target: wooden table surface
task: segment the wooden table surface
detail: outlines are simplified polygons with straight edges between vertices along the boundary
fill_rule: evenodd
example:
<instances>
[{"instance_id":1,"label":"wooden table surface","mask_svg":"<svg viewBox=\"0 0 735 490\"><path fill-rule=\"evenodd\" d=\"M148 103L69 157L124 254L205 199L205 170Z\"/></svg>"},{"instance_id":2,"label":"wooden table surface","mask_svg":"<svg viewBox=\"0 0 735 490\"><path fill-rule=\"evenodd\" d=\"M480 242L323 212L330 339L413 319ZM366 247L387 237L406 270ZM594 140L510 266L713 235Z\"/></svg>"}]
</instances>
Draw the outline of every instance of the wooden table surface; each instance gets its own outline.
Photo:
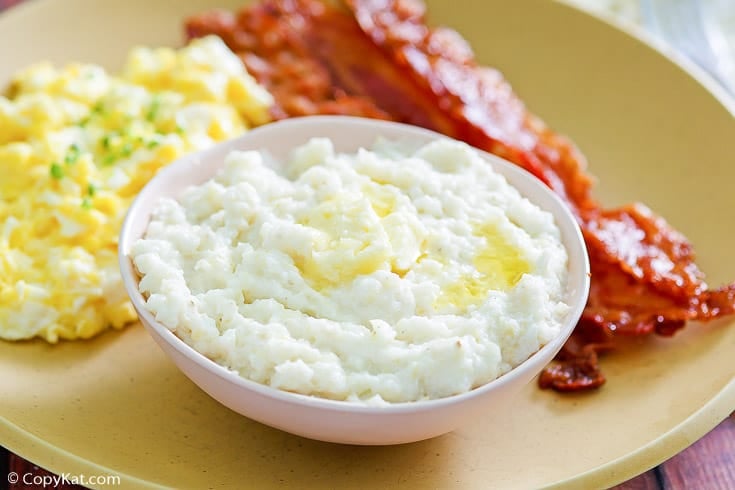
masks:
<instances>
[{"instance_id":1,"label":"wooden table surface","mask_svg":"<svg viewBox=\"0 0 735 490\"><path fill-rule=\"evenodd\" d=\"M653 490L692 489L725 490L735 489L735 413L703 438L687 449L655 468L639 476L617 486L615 490ZM24 484L22 478L15 484L8 482L10 474L51 475L51 474L5 449L0 446L0 489L17 490L29 490L37 487ZM24 0L0 0L0 11L20 2ZM76 489L81 487L63 484L52 488L63 489Z\"/></svg>"}]
</instances>

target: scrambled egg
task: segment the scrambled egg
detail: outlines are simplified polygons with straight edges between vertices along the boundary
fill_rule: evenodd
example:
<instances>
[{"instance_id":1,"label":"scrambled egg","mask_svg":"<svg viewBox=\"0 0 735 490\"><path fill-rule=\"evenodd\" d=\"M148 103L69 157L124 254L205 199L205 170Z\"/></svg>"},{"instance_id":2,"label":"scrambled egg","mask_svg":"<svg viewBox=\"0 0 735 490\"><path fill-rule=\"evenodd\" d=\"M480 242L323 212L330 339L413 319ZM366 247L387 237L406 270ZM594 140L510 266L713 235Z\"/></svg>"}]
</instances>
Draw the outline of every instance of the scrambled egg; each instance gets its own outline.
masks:
<instances>
[{"instance_id":1,"label":"scrambled egg","mask_svg":"<svg viewBox=\"0 0 735 490\"><path fill-rule=\"evenodd\" d=\"M267 123L272 97L249 76L240 60L216 36L196 40L182 50L135 48L130 54L120 77L113 77L96 65L72 64L60 70L48 64L34 65L14 76L7 99L0 96L0 338L14 340L41 337L52 343L62 339L88 338L111 326L119 329L137 318L124 292L117 266L117 234L127 209L135 195L159 169L188 152L199 150L242 133L248 126Z\"/></svg>"}]
</instances>

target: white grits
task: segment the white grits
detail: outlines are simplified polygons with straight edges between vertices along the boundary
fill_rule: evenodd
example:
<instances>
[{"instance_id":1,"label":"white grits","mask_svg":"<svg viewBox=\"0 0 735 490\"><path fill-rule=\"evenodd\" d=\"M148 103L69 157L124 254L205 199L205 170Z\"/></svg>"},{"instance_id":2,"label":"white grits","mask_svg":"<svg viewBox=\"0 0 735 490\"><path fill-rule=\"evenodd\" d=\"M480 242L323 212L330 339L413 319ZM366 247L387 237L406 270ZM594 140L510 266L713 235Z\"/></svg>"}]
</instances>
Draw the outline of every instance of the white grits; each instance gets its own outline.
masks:
<instances>
[{"instance_id":1,"label":"white grits","mask_svg":"<svg viewBox=\"0 0 735 490\"><path fill-rule=\"evenodd\" d=\"M557 336L569 307L562 301L567 275L567 254L552 216L524 198L467 145L449 141L433 142L408 155L389 142L352 154L335 154L329 139L315 139L294 151L290 161L271 166L260 152L233 152L216 178L186 191L179 201L163 198L155 209L145 236L134 245L131 255L141 278L139 287L156 319L201 353L247 378L282 390L338 400L375 404L440 398L471 390L511 370Z\"/></svg>"}]
</instances>

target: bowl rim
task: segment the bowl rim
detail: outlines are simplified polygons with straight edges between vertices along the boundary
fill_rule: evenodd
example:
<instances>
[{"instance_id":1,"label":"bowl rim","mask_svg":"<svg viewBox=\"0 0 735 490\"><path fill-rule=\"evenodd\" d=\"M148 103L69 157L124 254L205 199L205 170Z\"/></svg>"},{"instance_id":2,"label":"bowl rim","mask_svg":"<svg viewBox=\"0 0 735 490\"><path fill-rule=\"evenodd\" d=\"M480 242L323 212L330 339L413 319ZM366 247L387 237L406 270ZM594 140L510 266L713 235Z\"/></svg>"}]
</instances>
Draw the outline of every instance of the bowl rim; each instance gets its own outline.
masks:
<instances>
[{"instance_id":1,"label":"bowl rim","mask_svg":"<svg viewBox=\"0 0 735 490\"><path fill-rule=\"evenodd\" d=\"M395 137L415 136L433 140L452 139L438 132L402 123L350 116L319 116L296 117L270 123L254 128L235 138L221 142L204 150L184 155L160 170L138 193L128 209L120 231L118 245L118 261L125 289L143 325L180 354L201 368L238 387L281 402L336 412L345 412L369 414L403 414L434 410L473 399L511 383L524 373L538 356L560 349L574 329L586 304L590 287L590 261L581 230L571 210L554 192L528 171L495 155L472 146L494 169L498 166L519 178L533 181L533 186L558 206L564 219L573 223L574 244L581 244L579 256L568 251L568 265L574 260L580 260L581 290L577 294L559 334L522 362L506 373L471 390L441 398L371 405L364 403L324 398L281 390L246 378L214 361L190 346L157 320L145 307L145 300L137 287L139 280L127 250L138 237L131 237L138 208L157 183L164 182L187 168L201 165L221 167L225 160L212 158L228 148L241 146L249 140L262 133L289 129L293 126L310 126L349 125L356 129L380 126ZM521 195L538 204L522 191ZM212 177L202 179L201 184Z\"/></svg>"}]
</instances>

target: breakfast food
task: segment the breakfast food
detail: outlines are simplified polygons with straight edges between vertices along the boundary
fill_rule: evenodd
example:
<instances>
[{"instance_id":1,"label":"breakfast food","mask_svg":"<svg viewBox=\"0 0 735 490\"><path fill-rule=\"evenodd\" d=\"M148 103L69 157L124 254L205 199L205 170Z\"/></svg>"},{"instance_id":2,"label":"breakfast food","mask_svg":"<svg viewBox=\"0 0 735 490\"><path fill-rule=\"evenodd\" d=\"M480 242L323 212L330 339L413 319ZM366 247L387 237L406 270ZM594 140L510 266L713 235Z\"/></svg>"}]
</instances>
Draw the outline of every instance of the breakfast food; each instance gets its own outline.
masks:
<instances>
[{"instance_id":1,"label":"breakfast food","mask_svg":"<svg viewBox=\"0 0 735 490\"><path fill-rule=\"evenodd\" d=\"M333 399L365 403L404 402L445 397L483 385L517 366L558 335L569 307L564 301L568 257L552 215L525 199L469 145L442 139L413 150L386 141L353 154L336 154L329 139L314 139L295 150L286 164L270 164L260 151L232 152L215 179L188 189L177 199L162 199L155 207L145 235L132 246L130 256L141 277L138 287L155 318L198 351L244 377L283 390Z\"/></svg>"},{"instance_id":2,"label":"breakfast food","mask_svg":"<svg viewBox=\"0 0 735 490\"><path fill-rule=\"evenodd\" d=\"M137 190L161 167L184 153L205 147L267 120L313 114L344 114L402 121L433 129L508 159L535 174L565 200L581 225L590 254L593 275L590 299L577 328L557 359L539 379L541 385L565 392L599 387L606 381L598 364L598 353L614 349L621 336L672 335L690 321L707 321L735 313L735 283L710 290L696 264L690 243L641 203L605 210L594 197L585 159L571 142L551 130L527 109L498 71L478 65L468 44L452 29L427 27L421 0L346 0L346 9L316 0L262 0L234 14L219 10L188 19L187 34L194 39L216 34L241 58L241 62L217 39L208 36L177 53L171 49L134 51L121 78L113 78L94 65L72 65L61 70L38 64L16 76L7 98L0 97L0 263L0 338L15 340L39 336L49 341L89 337L109 326L120 327L135 317L122 293L115 264L115 235L124 211ZM273 96L256 84L243 69L243 64Z\"/></svg>"},{"instance_id":3,"label":"breakfast food","mask_svg":"<svg viewBox=\"0 0 735 490\"><path fill-rule=\"evenodd\" d=\"M589 301L577 328L558 357L558 363L549 367L539 379L540 385L562 391L575 391L599 387L606 381L598 364L598 353L615 348L618 337L633 335L672 335L689 321L707 321L735 313L735 283L711 290L695 263L691 244L662 219L640 203L606 210L592 196L592 180L586 169L586 160L571 142L551 130L527 109L498 71L478 65L467 42L451 29L427 27L424 6L419 0L346 0L349 9L336 8L316 0L264 0L235 14L219 11L202 14L187 20L186 28L190 38L216 33L240 56L256 78L275 95L273 115L277 118L314 114L353 114L402 121L436 130L512 161L536 175L566 201L582 228L592 263L592 286Z\"/></svg>"},{"instance_id":4,"label":"breakfast food","mask_svg":"<svg viewBox=\"0 0 735 490\"><path fill-rule=\"evenodd\" d=\"M112 77L96 65L71 64L59 70L46 63L32 66L15 75L7 97L0 97L0 333L0 338L14 340L41 337L48 341L91 337L110 326L119 328L137 318L120 281L117 259L117 234L130 201L156 171L182 155L242 133L248 126L267 122L271 96L249 76L239 59L215 36L197 40L181 50L136 48L130 53L121 77Z\"/></svg>"}]
</instances>

